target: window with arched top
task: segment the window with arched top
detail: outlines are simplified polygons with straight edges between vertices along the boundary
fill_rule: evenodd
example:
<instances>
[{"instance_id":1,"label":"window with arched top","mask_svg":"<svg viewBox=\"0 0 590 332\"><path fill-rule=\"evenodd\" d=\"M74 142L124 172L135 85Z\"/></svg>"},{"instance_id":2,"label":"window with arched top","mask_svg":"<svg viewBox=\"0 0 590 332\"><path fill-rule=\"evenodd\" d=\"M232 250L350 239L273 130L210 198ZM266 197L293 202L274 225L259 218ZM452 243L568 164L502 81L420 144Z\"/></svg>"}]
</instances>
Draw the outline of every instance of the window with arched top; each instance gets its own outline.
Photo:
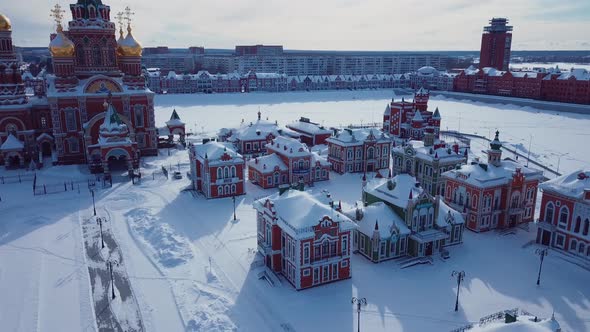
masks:
<instances>
[{"instance_id":1,"label":"window with arched top","mask_svg":"<svg viewBox=\"0 0 590 332\"><path fill-rule=\"evenodd\" d=\"M585 219L584 224L583 235L586 236L589 234L590 228L590 221L589 219Z\"/></svg>"},{"instance_id":2,"label":"window with arched top","mask_svg":"<svg viewBox=\"0 0 590 332\"><path fill-rule=\"evenodd\" d=\"M567 227L568 220L569 216L569 208L568 210L567 206L562 206L559 213L559 218L558 227L562 229L566 229Z\"/></svg>"},{"instance_id":3,"label":"window with arched top","mask_svg":"<svg viewBox=\"0 0 590 332\"><path fill-rule=\"evenodd\" d=\"M577 246L578 242L574 239L572 239L570 243L569 251L570 249L570 251L574 251L574 253L577 249Z\"/></svg>"},{"instance_id":4,"label":"window with arched top","mask_svg":"<svg viewBox=\"0 0 590 332\"><path fill-rule=\"evenodd\" d=\"M93 65L96 66L102 66L103 62L102 53L101 47L98 45L94 45L92 49L92 53Z\"/></svg>"},{"instance_id":5,"label":"window with arched top","mask_svg":"<svg viewBox=\"0 0 590 332\"><path fill-rule=\"evenodd\" d=\"M581 222L581 218L582 217L578 216L575 221L573 232L578 233L580 232L581 224L582 220Z\"/></svg>"},{"instance_id":6,"label":"window with arched top","mask_svg":"<svg viewBox=\"0 0 590 332\"><path fill-rule=\"evenodd\" d=\"M143 127L144 125L144 106L139 104L135 104L137 105L134 105L134 111L135 123L136 127Z\"/></svg>"},{"instance_id":7,"label":"window with arched top","mask_svg":"<svg viewBox=\"0 0 590 332\"><path fill-rule=\"evenodd\" d=\"M584 254L586 247L584 243L582 242L579 243L578 252L580 254Z\"/></svg>"},{"instance_id":8,"label":"window with arched top","mask_svg":"<svg viewBox=\"0 0 590 332\"><path fill-rule=\"evenodd\" d=\"M374 159L374 156L375 152L373 147L369 147L367 150L367 158L370 159Z\"/></svg>"},{"instance_id":9,"label":"window with arched top","mask_svg":"<svg viewBox=\"0 0 590 332\"><path fill-rule=\"evenodd\" d=\"M545 212L545 216L544 221L551 224L552 222L553 224L554 212L554 204L551 202L550 202L546 205Z\"/></svg>"},{"instance_id":10,"label":"window with arched top","mask_svg":"<svg viewBox=\"0 0 590 332\"><path fill-rule=\"evenodd\" d=\"M235 166L231 166L231 176L235 178L236 176L236 168Z\"/></svg>"},{"instance_id":11,"label":"window with arched top","mask_svg":"<svg viewBox=\"0 0 590 332\"><path fill-rule=\"evenodd\" d=\"M222 196L223 194L223 190L222 186L219 186L218 189L218 196Z\"/></svg>"},{"instance_id":12,"label":"window with arched top","mask_svg":"<svg viewBox=\"0 0 590 332\"><path fill-rule=\"evenodd\" d=\"M236 193L236 186L237 185L233 184L231 186L231 193L234 194Z\"/></svg>"},{"instance_id":13,"label":"window with arched top","mask_svg":"<svg viewBox=\"0 0 590 332\"><path fill-rule=\"evenodd\" d=\"M222 169L223 168L219 167L217 169L217 179L219 179L223 178Z\"/></svg>"},{"instance_id":14,"label":"window with arched top","mask_svg":"<svg viewBox=\"0 0 590 332\"><path fill-rule=\"evenodd\" d=\"M230 187L229 185L225 185L224 188L224 194L226 195L230 194Z\"/></svg>"},{"instance_id":15,"label":"window with arched top","mask_svg":"<svg viewBox=\"0 0 590 332\"><path fill-rule=\"evenodd\" d=\"M229 174L229 169L226 165L224 168L224 178L228 178L230 177Z\"/></svg>"},{"instance_id":16,"label":"window with arched top","mask_svg":"<svg viewBox=\"0 0 590 332\"><path fill-rule=\"evenodd\" d=\"M18 129L16 125L12 123L9 124L5 126L7 135L12 135L16 136L17 132L17 128Z\"/></svg>"}]
</instances>

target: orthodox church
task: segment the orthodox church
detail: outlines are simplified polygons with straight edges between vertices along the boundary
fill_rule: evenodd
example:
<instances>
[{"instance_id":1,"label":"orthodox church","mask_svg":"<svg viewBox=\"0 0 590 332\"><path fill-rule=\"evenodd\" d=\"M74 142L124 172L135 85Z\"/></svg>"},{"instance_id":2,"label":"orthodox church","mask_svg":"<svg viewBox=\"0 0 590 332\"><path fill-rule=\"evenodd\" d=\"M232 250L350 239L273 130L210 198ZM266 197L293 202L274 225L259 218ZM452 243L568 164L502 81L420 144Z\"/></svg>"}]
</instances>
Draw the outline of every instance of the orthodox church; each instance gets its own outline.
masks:
<instances>
[{"instance_id":1,"label":"orthodox church","mask_svg":"<svg viewBox=\"0 0 590 332\"><path fill-rule=\"evenodd\" d=\"M27 166L31 161L40 166L45 162L57 164L87 164L93 172L109 172L111 163L121 162L130 169L137 167L139 157L157 154L157 132L154 115L154 93L147 88L141 69L142 47L132 34L131 11L127 7L125 12L117 15L119 23L119 38L116 37L116 25L111 20L111 8L100 0L80 0L70 6L71 18L65 30L62 24L64 10L57 4L52 11L56 24L56 31L50 35L49 49L52 57L53 74L46 76L46 95L26 96L11 38L12 27L8 18L0 13L0 83L3 87L0 91L0 163L9 168ZM123 20L127 21L126 27L127 33L123 33Z\"/></svg>"}]
</instances>

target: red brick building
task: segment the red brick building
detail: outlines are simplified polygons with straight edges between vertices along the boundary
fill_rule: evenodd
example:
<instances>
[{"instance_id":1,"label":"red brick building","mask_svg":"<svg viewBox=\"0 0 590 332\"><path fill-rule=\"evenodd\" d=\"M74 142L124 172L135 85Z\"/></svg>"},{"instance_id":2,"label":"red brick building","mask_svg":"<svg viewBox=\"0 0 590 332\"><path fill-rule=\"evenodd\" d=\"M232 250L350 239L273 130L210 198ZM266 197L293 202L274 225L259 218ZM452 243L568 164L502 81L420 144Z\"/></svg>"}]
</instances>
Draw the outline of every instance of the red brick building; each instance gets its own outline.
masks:
<instances>
[{"instance_id":1,"label":"red brick building","mask_svg":"<svg viewBox=\"0 0 590 332\"><path fill-rule=\"evenodd\" d=\"M467 228L479 232L516 226L522 223L534 221L534 215L537 187L542 177L542 172L528 168L512 160L501 160L501 145L496 131L496 136L487 151L488 159L487 163L474 162L446 172L442 175L445 182L444 198L446 203L454 209L463 213Z\"/></svg>"},{"instance_id":2,"label":"red brick building","mask_svg":"<svg viewBox=\"0 0 590 332\"><path fill-rule=\"evenodd\" d=\"M536 243L545 245L566 251L590 261L590 170L572 172L541 184L542 198Z\"/></svg>"},{"instance_id":3,"label":"red brick building","mask_svg":"<svg viewBox=\"0 0 590 332\"><path fill-rule=\"evenodd\" d=\"M292 123L286 125L286 127L296 132L300 133L300 140L304 143L311 147L312 146L323 144L326 144L326 139L332 135L332 131L317 123L311 122L309 118L301 117L299 121Z\"/></svg>"},{"instance_id":4,"label":"red brick building","mask_svg":"<svg viewBox=\"0 0 590 332\"><path fill-rule=\"evenodd\" d=\"M432 128L436 139L439 139L441 117L438 108L433 112L428 111L429 92L422 87L414 94L414 101L407 102L402 98L401 102L395 102L393 99L386 107L383 118L383 131L393 137L398 137L404 139L423 140L427 128Z\"/></svg>"},{"instance_id":5,"label":"red brick building","mask_svg":"<svg viewBox=\"0 0 590 332\"><path fill-rule=\"evenodd\" d=\"M489 21L490 25L484 27L484 32L482 36L479 68L491 67L500 70L508 70L509 66L510 58L512 35L511 30L512 32L513 27L507 25L509 19L503 18L493 18Z\"/></svg>"},{"instance_id":6,"label":"red brick building","mask_svg":"<svg viewBox=\"0 0 590 332\"><path fill-rule=\"evenodd\" d=\"M329 196L316 197L307 192L292 189L288 189L271 196L255 201L254 207L257 211L258 252L264 257L266 266L273 271L281 274L298 290L308 288L351 277L350 259L352 230L357 226L337 208Z\"/></svg>"},{"instance_id":7,"label":"red brick building","mask_svg":"<svg viewBox=\"0 0 590 332\"><path fill-rule=\"evenodd\" d=\"M328 180L330 171L330 163L316 153L311 152L307 146L296 139L279 136L273 139L271 143L266 144L267 155L260 157L256 157L248 161L248 177L250 181L264 188L270 188L285 184L292 184L301 182L308 185L313 185L315 182Z\"/></svg>"},{"instance_id":8,"label":"red brick building","mask_svg":"<svg viewBox=\"0 0 590 332\"><path fill-rule=\"evenodd\" d=\"M228 197L245 194L245 182L244 178L245 168L245 161L242 156L226 145L218 142L209 141L202 144L194 145L189 145L189 155L191 171L191 177L193 189L200 192L207 198L215 198Z\"/></svg>"},{"instance_id":9,"label":"red brick building","mask_svg":"<svg viewBox=\"0 0 590 332\"><path fill-rule=\"evenodd\" d=\"M99 143L101 128L107 113L103 105L108 98L109 104L118 112L120 121L126 126L130 141L136 144L140 155L154 155L158 152L153 103L154 94L147 88L141 70L142 47L134 38L128 24L126 37L121 28L119 40L115 35L115 24L110 21L110 7L100 2L96 4L81 0L70 6L72 19L68 24L68 31L62 28L61 17L56 18L57 30L51 37L49 48L52 58L54 73L46 77L46 96L41 95L30 98L24 94L24 88L12 46L11 26L0 28L0 62L8 64L0 67L2 84L8 84L8 89L0 95L0 141L4 142L9 132L22 143L21 160L12 156L7 167L26 165L31 160L40 165L45 160L59 164L88 164L92 171L108 173L117 163L126 167L132 165L137 157L128 153L113 144L110 148L117 152L103 154L95 145Z\"/></svg>"}]
</instances>

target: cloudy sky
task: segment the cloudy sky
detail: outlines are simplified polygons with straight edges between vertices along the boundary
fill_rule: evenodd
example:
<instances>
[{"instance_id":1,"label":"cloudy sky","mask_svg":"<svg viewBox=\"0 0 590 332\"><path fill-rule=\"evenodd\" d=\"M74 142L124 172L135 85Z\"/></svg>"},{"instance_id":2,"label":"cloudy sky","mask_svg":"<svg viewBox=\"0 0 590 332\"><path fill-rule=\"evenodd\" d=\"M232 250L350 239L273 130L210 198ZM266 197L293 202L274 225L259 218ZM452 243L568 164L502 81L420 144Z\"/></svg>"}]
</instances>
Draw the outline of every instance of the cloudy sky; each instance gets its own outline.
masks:
<instances>
[{"instance_id":1,"label":"cloudy sky","mask_svg":"<svg viewBox=\"0 0 590 332\"><path fill-rule=\"evenodd\" d=\"M356 50L479 50L482 27L494 16L507 16L514 27L513 50L565 49L576 50L590 50L590 0L324 0L105 0L114 14L128 5L135 11L134 35L145 46L167 45L171 47L204 46L208 48L232 48L237 44L282 44L288 49ZM12 20L14 43L19 46L42 46L48 43L49 33L55 27L49 15L50 7L55 3L44 0L6 0L0 10ZM59 4L67 8L70 1L58 0ZM67 20L72 16L67 11Z\"/></svg>"}]
</instances>

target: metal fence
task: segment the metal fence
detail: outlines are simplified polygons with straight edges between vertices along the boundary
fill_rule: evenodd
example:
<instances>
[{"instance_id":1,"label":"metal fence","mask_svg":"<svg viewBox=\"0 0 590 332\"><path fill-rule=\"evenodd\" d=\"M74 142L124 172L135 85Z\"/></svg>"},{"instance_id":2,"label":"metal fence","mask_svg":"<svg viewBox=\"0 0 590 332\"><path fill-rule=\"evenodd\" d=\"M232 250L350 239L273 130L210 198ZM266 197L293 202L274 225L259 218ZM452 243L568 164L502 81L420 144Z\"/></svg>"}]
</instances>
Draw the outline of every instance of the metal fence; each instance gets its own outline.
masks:
<instances>
[{"instance_id":1,"label":"metal fence","mask_svg":"<svg viewBox=\"0 0 590 332\"><path fill-rule=\"evenodd\" d=\"M5 176L0 176L0 184L6 184L17 183L28 182L33 181L35 177L35 173L29 173L27 174L21 174Z\"/></svg>"}]
</instances>

